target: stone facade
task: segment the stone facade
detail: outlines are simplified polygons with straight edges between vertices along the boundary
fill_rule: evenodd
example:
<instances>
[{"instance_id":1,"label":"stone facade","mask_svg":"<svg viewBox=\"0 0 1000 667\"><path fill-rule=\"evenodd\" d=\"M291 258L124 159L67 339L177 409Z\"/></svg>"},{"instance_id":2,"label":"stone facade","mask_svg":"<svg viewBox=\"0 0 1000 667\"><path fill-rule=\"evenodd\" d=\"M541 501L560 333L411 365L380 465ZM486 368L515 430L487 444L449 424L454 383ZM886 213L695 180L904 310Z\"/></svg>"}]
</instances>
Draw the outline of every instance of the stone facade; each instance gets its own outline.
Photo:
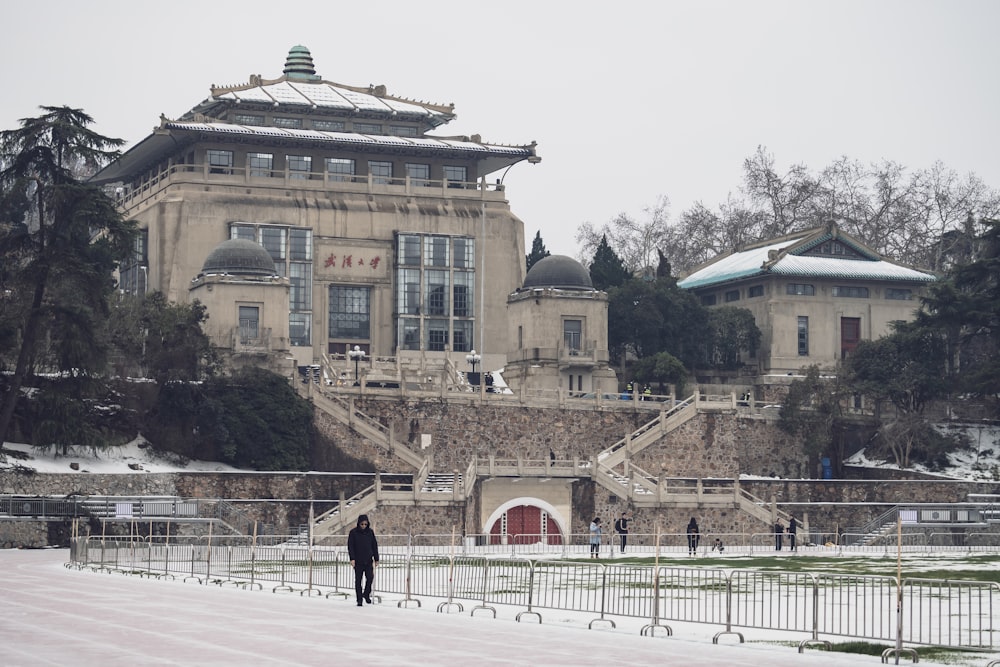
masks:
<instances>
[{"instance_id":1,"label":"stone facade","mask_svg":"<svg viewBox=\"0 0 1000 667\"><path fill-rule=\"evenodd\" d=\"M829 480L810 479L807 461L798 444L777 428L777 421L756 415L704 411L635 456L630 463L655 476L692 479L741 479L740 487L768 504L806 520L814 532L831 533L862 525L896 504L925 502L954 503L966 501L969 493L999 494L1000 484L929 479ZM391 427L395 438L416 451L433 455L433 471L464 473L473 457L546 461L553 453L558 460L587 459L653 418L649 411L620 406L605 410L529 407L447 401L410 402L371 397L356 401L359 410ZM49 495L178 496L187 498L226 499L260 523L276 525L278 533L293 533L308 521L310 504L318 515L374 483L375 474L414 473L388 452L332 419L320 414L316 424L337 451L329 451L330 461L349 457L371 467L364 473L232 473L48 474L0 473L0 494ZM520 498L532 499L560 517L560 527L572 534L584 534L593 516L602 516L609 534L615 518L625 509L635 509L633 535L681 534L691 515L697 517L703 533L761 533L770 527L751 519L734 506L635 508L588 478L523 479L518 483L509 478L478 479L468 502L456 502L446 497L430 502L382 504L370 514L381 535L476 535L487 531L497 509ZM0 521L0 544L34 546L57 543L69 532L65 525L40 525L27 522Z\"/></svg>"}]
</instances>

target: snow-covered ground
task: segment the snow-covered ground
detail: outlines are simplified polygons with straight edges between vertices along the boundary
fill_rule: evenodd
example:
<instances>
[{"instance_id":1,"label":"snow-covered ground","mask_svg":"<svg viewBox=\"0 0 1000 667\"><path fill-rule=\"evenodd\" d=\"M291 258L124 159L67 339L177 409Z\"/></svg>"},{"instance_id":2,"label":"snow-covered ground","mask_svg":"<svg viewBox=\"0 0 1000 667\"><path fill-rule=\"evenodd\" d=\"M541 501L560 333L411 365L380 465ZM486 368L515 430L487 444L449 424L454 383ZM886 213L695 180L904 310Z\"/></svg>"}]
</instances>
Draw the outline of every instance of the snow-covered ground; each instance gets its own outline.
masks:
<instances>
[{"instance_id":1,"label":"snow-covered ground","mask_svg":"<svg viewBox=\"0 0 1000 667\"><path fill-rule=\"evenodd\" d=\"M910 466L914 470L947 478L974 481L1000 481L1000 427L984 424L961 423L938 426L943 433L962 434L970 445L969 448L947 454L949 465L940 470L932 470L921 464ZM861 450L844 461L845 465L889 469L899 469L893 460L871 460L865 454L865 450Z\"/></svg>"},{"instance_id":2,"label":"snow-covered ground","mask_svg":"<svg viewBox=\"0 0 1000 667\"><path fill-rule=\"evenodd\" d=\"M5 456L5 460L0 461L0 470L18 467L31 469L41 473L129 473L148 472L157 473L187 471L238 471L225 463L181 459L181 457L160 455L142 436L125 445L95 452L88 448L73 447L65 454L55 448L39 449L26 444L5 442L2 449L15 454Z\"/></svg>"},{"instance_id":3,"label":"snow-covered ground","mask_svg":"<svg viewBox=\"0 0 1000 667\"><path fill-rule=\"evenodd\" d=\"M359 609L352 600L228 587L73 570L62 566L69 558L67 550L0 551L0 663L6 666L68 665L112 667L142 665L211 665L215 667L255 665L320 665L341 664L381 666L425 665L465 667L473 665L640 665L671 664L701 666L772 667L879 665L880 657L809 650L802 656L786 632L748 631L743 645L733 636L723 636L718 645L711 643L718 626L670 623L674 635L642 636L639 631L649 620L617 618L617 628L602 624L586 629L594 615L543 609L541 624L533 617L519 623L514 618L515 610L499 608L495 619L487 613L472 615L469 606L461 612L437 613L437 600L425 600L421 607L397 607L397 600L389 597ZM969 660L950 664L981 665L1000 656L977 654ZM921 657L921 664L939 664Z\"/></svg>"}]
</instances>

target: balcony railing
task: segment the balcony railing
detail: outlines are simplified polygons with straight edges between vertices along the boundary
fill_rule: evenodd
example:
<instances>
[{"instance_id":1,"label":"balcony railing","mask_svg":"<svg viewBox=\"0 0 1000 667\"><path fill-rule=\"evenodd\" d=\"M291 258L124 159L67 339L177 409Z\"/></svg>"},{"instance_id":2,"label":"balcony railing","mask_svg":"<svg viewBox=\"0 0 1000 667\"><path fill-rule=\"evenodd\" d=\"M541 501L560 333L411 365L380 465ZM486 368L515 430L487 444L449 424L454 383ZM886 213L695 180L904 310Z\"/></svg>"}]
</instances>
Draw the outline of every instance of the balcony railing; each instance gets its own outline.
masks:
<instances>
[{"instance_id":1,"label":"balcony railing","mask_svg":"<svg viewBox=\"0 0 1000 667\"><path fill-rule=\"evenodd\" d=\"M188 183L264 187L366 194L396 194L409 196L478 199L501 201L505 199L504 185L488 183L485 177L476 182L464 182L404 177L387 177L370 174L358 175L324 172L308 172L289 170L264 170L254 167L225 167L203 163L171 165L157 172L139 185L121 187L114 193L119 206L126 212L157 201L168 185Z\"/></svg>"}]
</instances>

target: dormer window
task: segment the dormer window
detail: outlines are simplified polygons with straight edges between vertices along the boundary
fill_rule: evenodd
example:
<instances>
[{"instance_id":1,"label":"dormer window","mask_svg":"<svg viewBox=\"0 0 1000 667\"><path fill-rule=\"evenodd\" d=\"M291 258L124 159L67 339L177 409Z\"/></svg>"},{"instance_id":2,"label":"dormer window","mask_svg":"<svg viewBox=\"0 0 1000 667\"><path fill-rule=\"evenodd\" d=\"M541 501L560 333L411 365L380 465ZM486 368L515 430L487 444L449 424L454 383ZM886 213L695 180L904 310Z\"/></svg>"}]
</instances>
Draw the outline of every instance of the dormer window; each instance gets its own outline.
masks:
<instances>
[{"instance_id":1,"label":"dormer window","mask_svg":"<svg viewBox=\"0 0 1000 667\"><path fill-rule=\"evenodd\" d=\"M312 127L314 130L325 131L345 131L345 124L343 121L325 120L312 120Z\"/></svg>"},{"instance_id":2,"label":"dormer window","mask_svg":"<svg viewBox=\"0 0 1000 667\"><path fill-rule=\"evenodd\" d=\"M275 127L297 129L302 128L302 119L285 117L275 117L273 122Z\"/></svg>"},{"instance_id":3,"label":"dormer window","mask_svg":"<svg viewBox=\"0 0 1000 667\"><path fill-rule=\"evenodd\" d=\"M233 115L233 121L235 124L256 126L261 126L265 124L265 119L263 115L239 113Z\"/></svg>"},{"instance_id":4,"label":"dormer window","mask_svg":"<svg viewBox=\"0 0 1000 667\"><path fill-rule=\"evenodd\" d=\"M383 126L380 124L355 122L353 125L354 132L361 134L383 134Z\"/></svg>"},{"instance_id":5,"label":"dormer window","mask_svg":"<svg viewBox=\"0 0 1000 667\"><path fill-rule=\"evenodd\" d=\"M390 134L398 136L409 137L414 137L418 136L417 128L412 126L398 126L394 125L390 127Z\"/></svg>"}]
</instances>

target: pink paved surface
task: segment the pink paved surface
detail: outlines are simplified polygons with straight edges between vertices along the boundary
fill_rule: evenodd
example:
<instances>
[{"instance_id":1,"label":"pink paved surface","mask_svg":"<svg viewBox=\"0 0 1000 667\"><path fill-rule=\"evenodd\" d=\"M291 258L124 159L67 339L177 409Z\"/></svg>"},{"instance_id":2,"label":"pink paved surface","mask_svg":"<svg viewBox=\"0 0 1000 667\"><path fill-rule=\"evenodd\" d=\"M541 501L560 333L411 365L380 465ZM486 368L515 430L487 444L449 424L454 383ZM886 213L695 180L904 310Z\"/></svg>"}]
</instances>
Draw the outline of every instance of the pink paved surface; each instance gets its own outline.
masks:
<instances>
[{"instance_id":1,"label":"pink paved surface","mask_svg":"<svg viewBox=\"0 0 1000 667\"><path fill-rule=\"evenodd\" d=\"M584 622L563 611L540 610L545 623L518 623L505 611L495 620L488 614L469 615L472 604L465 603L465 613L437 614L438 600L424 600L422 608L397 608L397 596L386 595L382 603L358 608L351 600L215 586L68 569L62 565L68 560L68 550L1 550L0 555L0 665L11 667L43 665L108 667L144 665L345 665L360 666L433 665L467 667L471 665L692 665L764 667L882 664L878 657L809 651L801 656L794 647L767 644L713 645L709 639L717 629L699 628L696 636L686 637L675 627L674 637L641 637L642 620L619 620L616 630L587 630Z\"/></svg>"}]
</instances>

